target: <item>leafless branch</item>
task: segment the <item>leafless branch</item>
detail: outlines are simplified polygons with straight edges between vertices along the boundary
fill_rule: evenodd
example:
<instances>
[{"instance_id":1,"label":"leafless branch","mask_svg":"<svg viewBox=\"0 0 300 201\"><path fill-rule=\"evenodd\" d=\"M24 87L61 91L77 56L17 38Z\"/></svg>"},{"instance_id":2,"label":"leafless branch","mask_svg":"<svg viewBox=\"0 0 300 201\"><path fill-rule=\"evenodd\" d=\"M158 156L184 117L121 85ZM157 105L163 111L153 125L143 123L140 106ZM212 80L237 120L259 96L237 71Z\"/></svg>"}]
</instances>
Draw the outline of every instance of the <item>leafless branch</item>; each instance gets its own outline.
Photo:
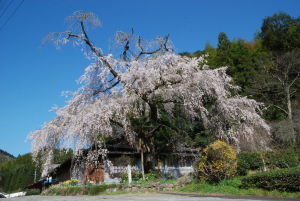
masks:
<instances>
[{"instance_id":1,"label":"leafless branch","mask_svg":"<svg viewBox=\"0 0 300 201\"><path fill-rule=\"evenodd\" d=\"M293 86L293 85L300 76L300 72L298 72L297 75L288 86L289 87Z\"/></svg>"},{"instance_id":2,"label":"leafless branch","mask_svg":"<svg viewBox=\"0 0 300 201\"><path fill-rule=\"evenodd\" d=\"M141 59L139 58L143 55L149 55L154 54L162 50L166 51L170 51L169 50L167 46L167 44L169 40L169 35L168 35L163 39L165 40L161 41L160 45L157 49L150 51L145 51L141 43L142 40L140 36L137 44L138 46L141 50L136 58L136 60Z\"/></svg>"},{"instance_id":3,"label":"leafless branch","mask_svg":"<svg viewBox=\"0 0 300 201\"><path fill-rule=\"evenodd\" d=\"M279 106L273 104L269 106L271 107L275 107L279 109L284 112L284 113L288 115L289 114L288 111Z\"/></svg>"}]
</instances>

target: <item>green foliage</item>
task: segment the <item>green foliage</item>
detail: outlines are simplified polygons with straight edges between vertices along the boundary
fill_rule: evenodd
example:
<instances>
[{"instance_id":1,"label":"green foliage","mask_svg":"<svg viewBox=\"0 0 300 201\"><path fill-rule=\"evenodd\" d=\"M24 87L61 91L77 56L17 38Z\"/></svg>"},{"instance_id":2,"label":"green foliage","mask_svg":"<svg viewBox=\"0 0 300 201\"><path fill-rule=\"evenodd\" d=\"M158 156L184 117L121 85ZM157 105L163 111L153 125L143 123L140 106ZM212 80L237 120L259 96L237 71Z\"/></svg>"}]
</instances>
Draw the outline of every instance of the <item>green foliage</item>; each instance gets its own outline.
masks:
<instances>
[{"instance_id":1,"label":"green foliage","mask_svg":"<svg viewBox=\"0 0 300 201\"><path fill-rule=\"evenodd\" d=\"M264 109L263 117L268 120L284 120L286 118L286 114L281 110L275 107L270 107L265 110ZM272 102L271 100L270 102Z\"/></svg>"},{"instance_id":2,"label":"green foliage","mask_svg":"<svg viewBox=\"0 0 300 201\"><path fill-rule=\"evenodd\" d=\"M70 180L65 181L61 184L63 185L68 186L74 186L78 185L79 181L78 179L72 179Z\"/></svg>"},{"instance_id":3,"label":"green foliage","mask_svg":"<svg viewBox=\"0 0 300 201\"><path fill-rule=\"evenodd\" d=\"M5 151L1 149L0 150L0 162L3 162L10 159L15 158L14 156Z\"/></svg>"},{"instance_id":4,"label":"green foliage","mask_svg":"<svg viewBox=\"0 0 300 201\"><path fill-rule=\"evenodd\" d=\"M160 184L173 184L177 182L177 179L161 179L160 182Z\"/></svg>"},{"instance_id":5,"label":"green foliage","mask_svg":"<svg viewBox=\"0 0 300 201\"><path fill-rule=\"evenodd\" d=\"M159 176L158 172L154 170L150 170L149 172L145 174L145 180L148 181L154 181L158 179L159 177Z\"/></svg>"},{"instance_id":6,"label":"green foliage","mask_svg":"<svg viewBox=\"0 0 300 201\"><path fill-rule=\"evenodd\" d=\"M218 140L211 144L203 150L202 154L199 159L196 163L196 170L198 174L199 179L207 181L213 183L217 183L224 179L229 178L234 176L236 172L237 164L236 151L229 145L222 141Z\"/></svg>"},{"instance_id":7,"label":"green foliage","mask_svg":"<svg viewBox=\"0 0 300 201\"><path fill-rule=\"evenodd\" d=\"M107 189L114 188L118 187L117 186L116 184L100 184L102 185L97 185L79 186L64 186L56 185L50 186L50 188L43 192L43 195L64 195L62 196L69 195L97 195L105 193Z\"/></svg>"},{"instance_id":8,"label":"green foliage","mask_svg":"<svg viewBox=\"0 0 300 201\"><path fill-rule=\"evenodd\" d=\"M224 32L220 32L218 36L218 45L216 59L218 64L228 65L232 62L231 61L230 57L228 57L228 53L230 52L231 44L227 36Z\"/></svg>"},{"instance_id":9,"label":"green foliage","mask_svg":"<svg viewBox=\"0 0 300 201\"><path fill-rule=\"evenodd\" d=\"M114 185L94 185L96 186L92 186L88 187L88 195L96 195L100 194L104 192L109 188L116 186Z\"/></svg>"},{"instance_id":10,"label":"green foliage","mask_svg":"<svg viewBox=\"0 0 300 201\"><path fill-rule=\"evenodd\" d=\"M158 172L153 170L152 170L145 174L145 180L143 180L141 172L135 172L137 171L132 172L132 183L139 184L150 183L154 181L158 180L159 176ZM128 175L127 173L123 173L121 176L121 183L128 183Z\"/></svg>"},{"instance_id":11,"label":"green foliage","mask_svg":"<svg viewBox=\"0 0 300 201\"><path fill-rule=\"evenodd\" d=\"M250 170L261 170L263 167L263 162L260 153L256 152L242 152L237 155L237 174L240 175L247 175L247 172Z\"/></svg>"},{"instance_id":12,"label":"green foliage","mask_svg":"<svg viewBox=\"0 0 300 201\"><path fill-rule=\"evenodd\" d=\"M283 197L300 197L300 192L282 192L275 190L271 191L263 190L265 189L253 188L241 189L240 187L242 182L241 181L242 177L236 177L232 179L228 179L224 180L217 184L212 184L205 182L200 183L194 182L191 183L179 188L179 192L184 192L195 193L203 195L207 194L209 195L214 194L241 195L262 196Z\"/></svg>"},{"instance_id":13,"label":"green foliage","mask_svg":"<svg viewBox=\"0 0 300 201\"><path fill-rule=\"evenodd\" d=\"M258 47L260 46L259 42L250 43L240 39L235 41L230 41L225 33L221 32L218 38L218 46L215 50L210 46L206 46L204 53L209 55L208 59L208 65L212 68L217 68L223 66L228 66L228 74L232 76L235 83L241 87L241 92L245 95L247 94L247 90L251 90L252 83L257 73L259 66L256 61L256 59L262 53Z\"/></svg>"},{"instance_id":14,"label":"green foliage","mask_svg":"<svg viewBox=\"0 0 300 201\"><path fill-rule=\"evenodd\" d=\"M25 154L14 159L4 162L0 164L0 187L1 191L8 192L12 192L16 191L21 190L26 186L34 182L35 163L32 160L31 154ZM37 176L39 176L39 170L37 170Z\"/></svg>"},{"instance_id":15,"label":"green foliage","mask_svg":"<svg viewBox=\"0 0 300 201\"><path fill-rule=\"evenodd\" d=\"M33 160L31 154L26 154L16 158L0 163L0 191L9 192L19 191L28 185L34 183L34 176L36 170L36 179L40 178L41 172L40 166L37 166ZM71 151L63 150L55 150L54 163L62 163L71 157L72 153Z\"/></svg>"},{"instance_id":16,"label":"green foliage","mask_svg":"<svg viewBox=\"0 0 300 201\"><path fill-rule=\"evenodd\" d=\"M54 164L61 164L65 162L67 160L72 158L73 152L71 149L57 149L55 150L54 151Z\"/></svg>"},{"instance_id":17,"label":"green foliage","mask_svg":"<svg viewBox=\"0 0 300 201\"><path fill-rule=\"evenodd\" d=\"M276 190L294 192L299 192L300 190L300 167L293 167L295 168L282 169L271 171L258 173L254 175L248 176L242 179L242 187L245 188L253 187L266 189L267 190Z\"/></svg>"},{"instance_id":18,"label":"green foliage","mask_svg":"<svg viewBox=\"0 0 300 201\"><path fill-rule=\"evenodd\" d=\"M278 52L278 51L282 52L283 51L289 51L300 47L300 18L294 18L289 15L285 13L277 13L272 16L268 17L264 19L263 24L261 28L261 32L259 36L262 40L264 47L265 47L269 50Z\"/></svg>"},{"instance_id":19,"label":"green foliage","mask_svg":"<svg viewBox=\"0 0 300 201\"><path fill-rule=\"evenodd\" d=\"M138 181L142 179L142 173L140 172L133 171L132 174L132 181ZM128 173L123 173L121 176L121 183L127 183L128 181Z\"/></svg>"},{"instance_id":20,"label":"green foliage","mask_svg":"<svg viewBox=\"0 0 300 201\"><path fill-rule=\"evenodd\" d=\"M36 195L40 195L41 193L40 189L29 189L27 190L26 191L26 196Z\"/></svg>"},{"instance_id":21,"label":"green foliage","mask_svg":"<svg viewBox=\"0 0 300 201\"><path fill-rule=\"evenodd\" d=\"M137 139L142 139L143 143L145 143L147 147L149 147L151 153L163 153L170 152L174 150L178 144L188 147L193 147L193 148L206 145L212 141L213 137L210 133L206 132L200 120L193 120L189 117L186 116L180 104L175 104L172 112L173 114L171 117L169 114L161 104L156 104L155 106L157 110L158 118L154 120L147 114L142 113L137 116L132 116L131 120L131 124L135 131L138 135Z\"/></svg>"},{"instance_id":22,"label":"green foliage","mask_svg":"<svg viewBox=\"0 0 300 201\"><path fill-rule=\"evenodd\" d=\"M221 32L218 37L218 44L216 48L213 47L208 43L204 50L193 53L183 53L182 55L193 57L198 57L202 55L209 55L206 59L210 68L217 68L224 66L228 66L228 74L232 76L234 83L240 86L239 94L243 96L247 96L265 104L268 108L263 111L263 117L268 120L283 120L287 118L287 103L287 93L284 87L293 83L290 89L291 95L291 100L298 101L300 96L299 93L300 79L296 79L299 72L300 31L300 17L292 17L285 13L277 13L272 16L264 18L261 29L254 41L248 42L241 39L230 41L225 32ZM285 147L289 147L288 143Z\"/></svg>"},{"instance_id":23,"label":"green foliage","mask_svg":"<svg viewBox=\"0 0 300 201\"><path fill-rule=\"evenodd\" d=\"M265 164L265 168L271 170L281 168L286 168L297 167L300 163L300 150L298 149L293 149L289 148L291 149L286 149L278 150L263 152L243 152L238 154L237 171L238 175L247 175L248 171L251 170L263 170L264 168L263 159Z\"/></svg>"},{"instance_id":24,"label":"green foliage","mask_svg":"<svg viewBox=\"0 0 300 201\"><path fill-rule=\"evenodd\" d=\"M266 165L268 169L284 168L288 168L295 167L299 165L300 165L300 149L293 149L289 148L291 149L276 150L271 152L267 152L263 155L265 160Z\"/></svg>"}]
</instances>

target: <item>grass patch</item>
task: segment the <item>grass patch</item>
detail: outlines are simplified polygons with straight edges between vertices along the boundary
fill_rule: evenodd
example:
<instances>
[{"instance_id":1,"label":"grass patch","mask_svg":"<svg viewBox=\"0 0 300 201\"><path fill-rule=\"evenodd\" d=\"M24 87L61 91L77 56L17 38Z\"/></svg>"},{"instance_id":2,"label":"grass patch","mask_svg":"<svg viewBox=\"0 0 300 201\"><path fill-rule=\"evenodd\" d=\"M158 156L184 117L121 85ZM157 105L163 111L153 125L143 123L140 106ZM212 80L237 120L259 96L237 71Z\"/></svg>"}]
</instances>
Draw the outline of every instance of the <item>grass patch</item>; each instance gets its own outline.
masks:
<instances>
[{"instance_id":1,"label":"grass patch","mask_svg":"<svg viewBox=\"0 0 300 201\"><path fill-rule=\"evenodd\" d=\"M106 194L107 189L117 188L116 187L118 186L115 184L103 184L101 185L84 185L86 186L80 185L76 186L68 185L61 185L63 186L55 185L51 186L51 187L42 193L42 195L62 195L60 196L69 195L93 195Z\"/></svg>"},{"instance_id":2,"label":"grass patch","mask_svg":"<svg viewBox=\"0 0 300 201\"><path fill-rule=\"evenodd\" d=\"M30 190L26 190L26 196L35 195L40 195L41 193L40 189L28 189Z\"/></svg>"},{"instance_id":3,"label":"grass patch","mask_svg":"<svg viewBox=\"0 0 300 201\"><path fill-rule=\"evenodd\" d=\"M173 184L177 182L177 179L162 179L158 182L161 184Z\"/></svg>"},{"instance_id":4,"label":"grass patch","mask_svg":"<svg viewBox=\"0 0 300 201\"><path fill-rule=\"evenodd\" d=\"M221 181L219 184L201 183L197 183L196 181L192 181L192 183L177 188L176 192L197 193L204 195L216 194L223 195L238 195L261 196L286 197L296 198L300 198L300 192L284 192L275 190L271 191L266 190L257 188L251 188L245 189L241 188L242 182L243 177L237 177L235 178ZM98 195L102 194L111 195L123 194L132 193L144 193L149 191L144 189L136 192L128 191L122 188L124 184L104 184L100 185L94 185L62 186L52 186L43 193L43 195ZM171 184L176 183L177 179L169 179L165 180L159 180L159 184ZM135 187L139 186L143 188L144 184L139 184ZM152 191L150 192L157 192L156 190ZM126 189L126 183L125 186Z\"/></svg>"},{"instance_id":5,"label":"grass patch","mask_svg":"<svg viewBox=\"0 0 300 201\"><path fill-rule=\"evenodd\" d=\"M221 181L219 184L210 184L205 182L203 183L198 183L194 182L190 184L188 184L178 189L180 192L199 193L204 195L213 194L239 195L263 196L285 197L289 197L298 198L300 197L300 192L293 192L295 193L287 192L281 192L276 190L270 191L265 190L256 188L252 188L244 189L240 188L241 184L242 184L241 181L242 177L237 177L235 178Z\"/></svg>"}]
</instances>

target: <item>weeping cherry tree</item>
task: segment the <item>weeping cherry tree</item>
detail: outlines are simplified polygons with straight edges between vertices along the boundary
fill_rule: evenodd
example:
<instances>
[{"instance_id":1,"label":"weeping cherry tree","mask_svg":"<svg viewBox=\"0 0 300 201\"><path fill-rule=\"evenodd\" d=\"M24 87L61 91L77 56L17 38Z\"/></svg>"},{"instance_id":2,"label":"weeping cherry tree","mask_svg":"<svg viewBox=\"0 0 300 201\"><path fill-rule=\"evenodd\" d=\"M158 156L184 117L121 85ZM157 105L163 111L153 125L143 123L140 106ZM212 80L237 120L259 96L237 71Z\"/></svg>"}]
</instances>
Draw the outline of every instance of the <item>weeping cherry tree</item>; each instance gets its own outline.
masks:
<instances>
[{"instance_id":1,"label":"weeping cherry tree","mask_svg":"<svg viewBox=\"0 0 300 201\"><path fill-rule=\"evenodd\" d=\"M264 149L268 147L270 128L260 116L263 105L251 99L232 94L238 88L231 83L232 79L226 73L226 67L211 70L206 64L205 57L191 58L181 56L174 53L173 48L168 36L162 37L149 41L135 35L133 30L129 33L118 31L115 36L116 49L120 51L119 55L106 54L91 41L87 33L87 29L100 25L100 21L94 13L78 11L66 19L71 23L68 31L49 34L46 39L52 41L58 47L71 42L81 48L84 54L91 62L79 79L80 87L77 91L73 92L72 96L64 107L56 109L56 118L42 126L40 130L33 131L29 136L32 141L32 153L37 153L41 150L47 150L43 175L46 175L53 160L53 149L72 146L76 158L83 150L95 146L85 158L85 163L97 163L99 156L103 157L107 168L110 164L106 158L107 150L105 144L107 138L123 138L140 152L143 159L143 152L152 152L155 146L152 141L158 129L170 126L161 121L160 110L165 110L171 118L176 105L180 105L185 117L193 121L201 121L206 130L210 130L217 138L228 142L238 150L253 150ZM148 117L146 121L154 122L151 128L144 132L138 132L132 125L132 118L142 114ZM179 139L175 147L184 146ZM177 128L172 128L175 133Z\"/></svg>"}]
</instances>

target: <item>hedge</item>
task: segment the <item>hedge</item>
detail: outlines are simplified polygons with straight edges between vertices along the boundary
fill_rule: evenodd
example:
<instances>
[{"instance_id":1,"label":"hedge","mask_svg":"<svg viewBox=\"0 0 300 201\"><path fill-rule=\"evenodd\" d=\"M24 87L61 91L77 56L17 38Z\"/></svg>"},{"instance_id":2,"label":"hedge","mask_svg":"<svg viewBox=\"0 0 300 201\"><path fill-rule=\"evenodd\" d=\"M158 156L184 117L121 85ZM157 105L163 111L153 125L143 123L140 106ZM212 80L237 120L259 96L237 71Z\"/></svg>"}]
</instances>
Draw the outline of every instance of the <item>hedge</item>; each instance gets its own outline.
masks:
<instances>
[{"instance_id":1,"label":"hedge","mask_svg":"<svg viewBox=\"0 0 300 201\"><path fill-rule=\"evenodd\" d=\"M262 158L259 152L241 152L243 153L239 153L237 157L238 158L237 167L237 174L240 175L247 175L247 172L250 170L258 170L263 169L263 163Z\"/></svg>"},{"instance_id":2,"label":"hedge","mask_svg":"<svg viewBox=\"0 0 300 201\"><path fill-rule=\"evenodd\" d=\"M264 158L266 163L266 166L270 169L283 168L287 168L298 167L296 166L300 165L300 149L285 149L283 150L278 150L271 152L267 152L264 154Z\"/></svg>"},{"instance_id":3,"label":"hedge","mask_svg":"<svg viewBox=\"0 0 300 201\"><path fill-rule=\"evenodd\" d=\"M264 159L265 165L267 169L289 168L296 167L300 164L300 149L293 149L289 148L291 149L286 149L270 151L266 152L245 152L239 153L237 157L238 159L237 167L237 171L238 175L247 175L248 170L263 170L264 167L262 158Z\"/></svg>"},{"instance_id":4,"label":"hedge","mask_svg":"<svg viewBox=\"0 0 300 201\"><path fill-rule=\"evenodd\" d=\"M242 183L241 187L244 188L260 188L268 190L277 190L282 191L295 192L300 191L300 167L293 167L295 168L290 168L275 170L273 171L263 172L248 176L242 179Z\"/></svg>"}]
</instances>

